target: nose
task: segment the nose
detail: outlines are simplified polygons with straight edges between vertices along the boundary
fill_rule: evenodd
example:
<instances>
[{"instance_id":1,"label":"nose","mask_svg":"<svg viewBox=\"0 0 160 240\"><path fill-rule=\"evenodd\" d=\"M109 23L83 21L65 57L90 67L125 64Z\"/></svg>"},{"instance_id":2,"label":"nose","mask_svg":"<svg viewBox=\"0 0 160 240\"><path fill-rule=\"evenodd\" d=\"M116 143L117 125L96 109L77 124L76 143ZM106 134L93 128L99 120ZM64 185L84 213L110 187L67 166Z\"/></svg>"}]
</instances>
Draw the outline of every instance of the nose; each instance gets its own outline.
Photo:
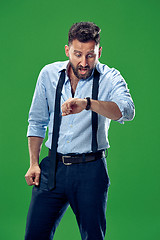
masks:
<instances>
[{"instance_id":1,"label":"nose","mask_svg":"<svg viewBox=\"0 0 160 240\"><path fill-rule=\"evenodd\" d=\"M88 65L87 62L87 60L85 56L83 56L81 62L82 67L86 67L84 66Z\"/></svg>"}]
</instances>

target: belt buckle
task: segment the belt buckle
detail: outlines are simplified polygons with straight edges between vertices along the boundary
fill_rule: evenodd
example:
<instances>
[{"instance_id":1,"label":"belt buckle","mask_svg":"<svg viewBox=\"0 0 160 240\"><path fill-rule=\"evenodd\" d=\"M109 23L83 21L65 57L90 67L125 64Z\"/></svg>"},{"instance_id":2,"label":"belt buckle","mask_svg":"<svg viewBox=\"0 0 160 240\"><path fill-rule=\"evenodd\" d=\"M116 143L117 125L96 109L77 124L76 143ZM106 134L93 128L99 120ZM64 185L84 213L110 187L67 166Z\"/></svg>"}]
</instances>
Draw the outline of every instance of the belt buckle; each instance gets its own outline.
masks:
<instances>
[{"instance_id":1,"label":"belt buckle","mask_svg":"<svg viewBox=\"0 0 160 240\"><path fill-rule=\"evenodd\" d=\"M65 163L65 158L70 158L72 156L62 156L62 161L64 165L68 165L66 166L73 164L71 163Z\"/></svg>"}]
</instances>

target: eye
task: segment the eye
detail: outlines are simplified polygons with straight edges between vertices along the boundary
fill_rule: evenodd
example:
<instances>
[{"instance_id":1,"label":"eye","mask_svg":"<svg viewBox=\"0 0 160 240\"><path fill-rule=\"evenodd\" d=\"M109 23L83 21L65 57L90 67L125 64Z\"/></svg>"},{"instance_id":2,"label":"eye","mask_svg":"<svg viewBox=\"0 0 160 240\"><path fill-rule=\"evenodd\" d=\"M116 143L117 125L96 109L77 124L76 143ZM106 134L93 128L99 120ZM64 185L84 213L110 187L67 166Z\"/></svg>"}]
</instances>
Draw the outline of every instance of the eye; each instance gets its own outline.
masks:
<instances>
[{"instance_id":1,"label":"eye","mask_svg":"<svg viewBox=\"0 0 160 240\"><path fill-rule=\"evenodd\" d=\"M93 58L95 56L93 54L89 54L88 53L87 58Z\"/></svg>"},{"instance_id":2,"label":"eye","mask_svg":"<svg viewBox=\"0 0 160 240\"><path fill-rule=\"evenodd\" d=\"M79 53L75 53L75 56L79 58L80 56L81 58L81 54Z\"/></svg>"}]
</instances>

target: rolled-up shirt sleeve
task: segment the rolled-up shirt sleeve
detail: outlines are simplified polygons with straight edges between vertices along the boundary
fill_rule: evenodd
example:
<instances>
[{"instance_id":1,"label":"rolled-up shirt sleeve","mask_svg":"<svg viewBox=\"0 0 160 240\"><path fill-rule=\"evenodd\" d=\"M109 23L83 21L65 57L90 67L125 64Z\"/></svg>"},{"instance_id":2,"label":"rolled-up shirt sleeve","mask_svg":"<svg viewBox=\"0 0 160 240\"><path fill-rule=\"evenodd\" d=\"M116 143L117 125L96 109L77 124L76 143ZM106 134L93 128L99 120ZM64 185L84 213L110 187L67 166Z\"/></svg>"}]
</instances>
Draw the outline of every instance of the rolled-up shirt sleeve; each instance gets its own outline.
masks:
<instances>
[{"instance_id":1,"label":"rolled-up shirt sleeve","mask_svg":"<svg viewBox=\"0 0 160 240\"><path fill-rule=\"evenodd\" d=\"M29 118L28 120L29 124L27 133L27 137L31 136L35 136L45 138L45 135L49 121L49 115L47 98L46 94L46 90L43 80L44 82L45 76L45 72L42 70L39 75L36 86L29 113Z\"/></svg>"},{"instance_id":2,"label":"rolled-up shirt sleeve","mask_svg":"<svg viewBox=\"0 0 160 240\"><path fill-rule=\"evenodd\" d=\"M115 121L117 121L123 124L125 120L126 121L130 121L134 118L135 114L135 109L133 101L131 96L129 92L129 90L125 81L121 75L116 69L112 69L111 80L111 89L109 99L109 101L115 102L118 106L122 114L122 117L119 119Z\"/></svg>"}]
</instances>

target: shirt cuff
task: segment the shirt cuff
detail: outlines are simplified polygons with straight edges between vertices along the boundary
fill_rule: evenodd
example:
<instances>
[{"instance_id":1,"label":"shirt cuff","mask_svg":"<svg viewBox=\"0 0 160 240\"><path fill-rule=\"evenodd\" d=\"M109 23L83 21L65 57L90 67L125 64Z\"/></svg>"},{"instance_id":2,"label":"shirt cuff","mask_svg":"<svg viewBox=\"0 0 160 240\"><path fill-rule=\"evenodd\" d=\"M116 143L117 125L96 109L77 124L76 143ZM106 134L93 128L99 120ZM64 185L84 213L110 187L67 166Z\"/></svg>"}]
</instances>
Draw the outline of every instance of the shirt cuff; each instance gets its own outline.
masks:
<instances>
[{"instance_id":1,"label":"shirt cuff","mask_svg":"<svg viewBox=\"0 0 160 240\"><path fill-rule=\"evenodd\" d=\"M29 126L28 129L27 133L27 137L32 136L45 138L46 129L42 128L38 128L33 126Z\"/></svg>"},{"instance_id":2,"label":"shirt cuff","mask_svg":"<svg viewBox=\"0 0 160 240\"><path fill-rule=\"evenodd\" d=\"M117 120L116 121L122 124L124 124L124 121L129 121L133 119L134 115L134 107L133 109L131 105L130 107L130 103L129 105L128 102L124 100L116 100L118 101L113 101L116 103L120 110L122 114L122 117Z\"/></svg>"}]
</instances>

